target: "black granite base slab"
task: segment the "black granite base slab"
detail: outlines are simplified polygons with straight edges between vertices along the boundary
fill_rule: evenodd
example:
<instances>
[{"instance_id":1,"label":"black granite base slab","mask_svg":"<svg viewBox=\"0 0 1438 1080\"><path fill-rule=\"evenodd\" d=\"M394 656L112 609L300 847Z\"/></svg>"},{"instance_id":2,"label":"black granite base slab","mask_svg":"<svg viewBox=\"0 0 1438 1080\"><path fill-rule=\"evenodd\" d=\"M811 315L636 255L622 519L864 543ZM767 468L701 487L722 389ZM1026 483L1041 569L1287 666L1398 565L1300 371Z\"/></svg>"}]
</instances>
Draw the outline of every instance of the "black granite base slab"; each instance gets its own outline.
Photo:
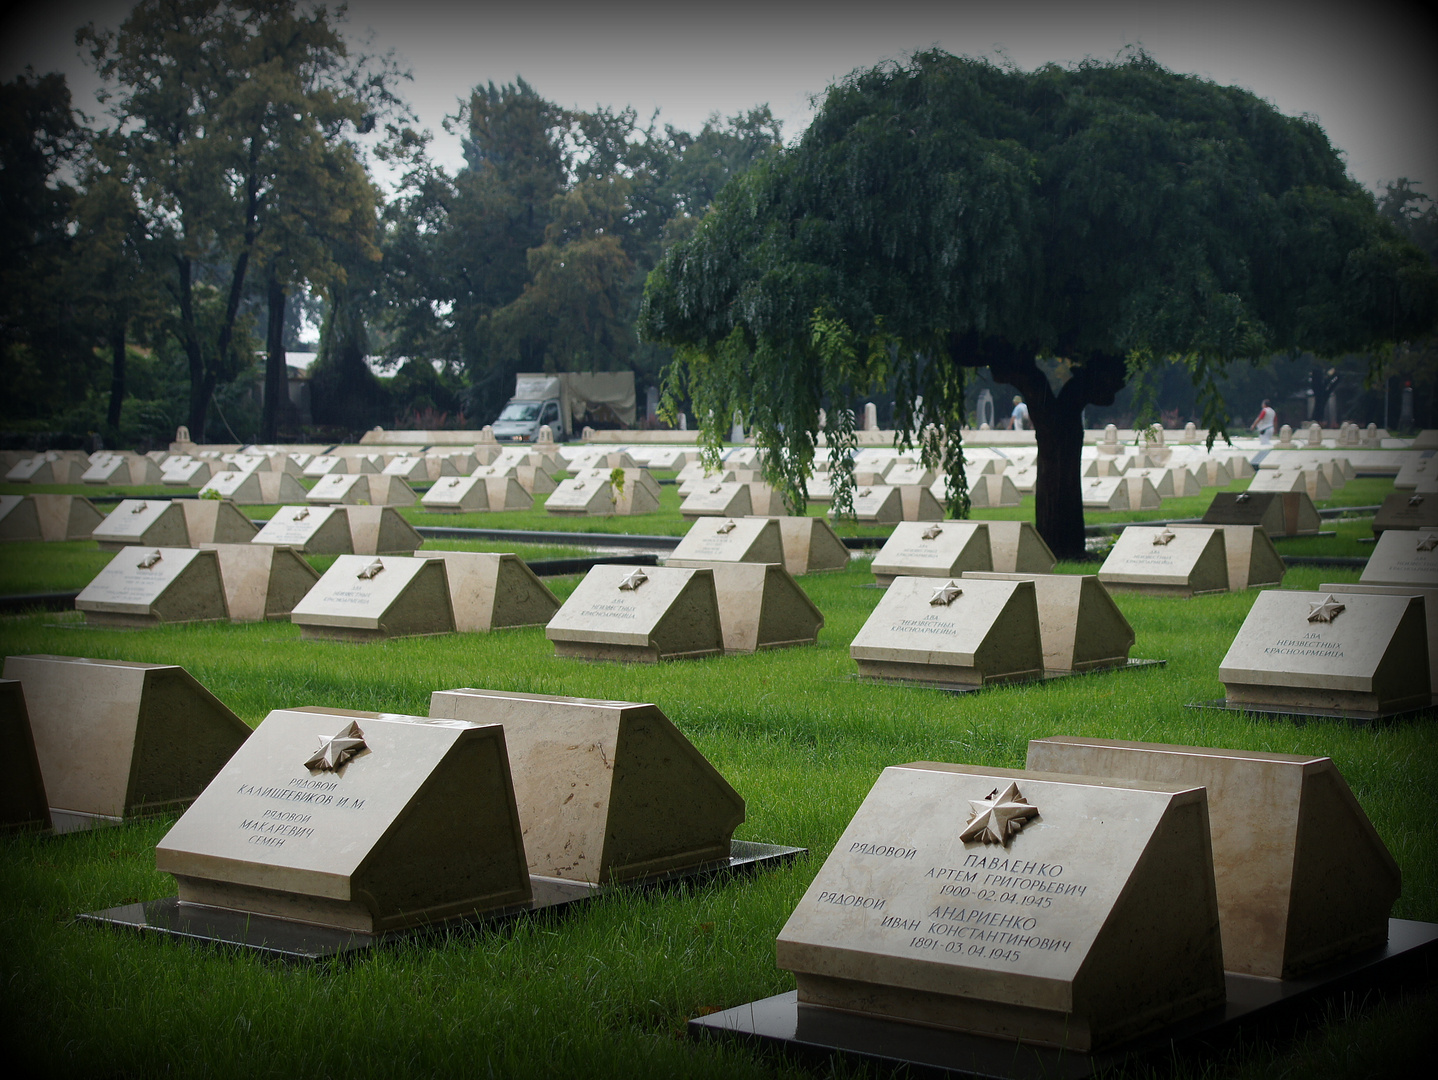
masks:
<instances>
[{"instance_id":1,"label":"black granite base slab","mask_svg":"<svg viewBox=\"0 0 1438 1080\"><path fill-rule=\"evenodd\" d=\"M1382 722L1413 719L1425 716L1438 716L1438 712L1432 704L1407 709L1377 713L1354 710L1331 710L1246 704L1240 705L1230 705L1224 700L1187 703L1186 708L1243 713L1280 719L1302 720L1339 719L1363 722Z\"/></svg>"},{"instance_id":2,"label":"black granite base slab","mask_svg":"<svg viewBox=\"0 0 1438 1080\"><path fill-rule=\"evenodd\" d=\"M987 690L1028 685L1040 682L1145 668L1166 666L1167 660L1131 659L1121 666L1091 668L1082 671L1060 670L1046 670L1042 678L990 682L979 686L959 686L955 684L861 675L855 674L848 676L848 680L881 685L895 685L938 690L953 694L969 694Z\"/></svg>"},{"instance_id":3,"label":"black granite base slab","mask_svg":"<svg viewBox=\"0 0 1438 1080\"><path fill-rule=\"evenodd\" d=\"M351 957L386 943L444 933L449 930L498 926L526 914L561 912L587 902L604 891L620 888L661 888L684 882L704 883L720 878L752 874L790 864L808 849L733 840L729 860L656 875L608 887L532 875L532 898L529 902L432 925L378 934L323 927L286 919L180 902L175 896L79 914L79 920L125 930L212 945L236 947L277 959L293 961L314 961Z\"/></svg>"},{"instance_id":4,"label":"black granite base slab","mask_svg":"<svg viewBox=\"0 0 1438 1080\"><path fill-rule=\"evenodd\" d=\"M1284 981L1227 974L1227 1003L1111 1051L1088 1054L951 1031L798 1003L795 990L688 1021L691 1037L745 1038L804 1057L824 1059L836 1052L885 1067L907 1067L904 1075L978 1078L982 1080L1083 1080L1125 1063L1159 1065L1177 1054L1210 1052L1241 1038L1278 1038L1291 1036L1323 1022L1323 1006L1341 996L1425 985L1438 977L1438 924L1389 919L1389 943L1327 967L1309 978Z\"/></svg>"}]
</instances>

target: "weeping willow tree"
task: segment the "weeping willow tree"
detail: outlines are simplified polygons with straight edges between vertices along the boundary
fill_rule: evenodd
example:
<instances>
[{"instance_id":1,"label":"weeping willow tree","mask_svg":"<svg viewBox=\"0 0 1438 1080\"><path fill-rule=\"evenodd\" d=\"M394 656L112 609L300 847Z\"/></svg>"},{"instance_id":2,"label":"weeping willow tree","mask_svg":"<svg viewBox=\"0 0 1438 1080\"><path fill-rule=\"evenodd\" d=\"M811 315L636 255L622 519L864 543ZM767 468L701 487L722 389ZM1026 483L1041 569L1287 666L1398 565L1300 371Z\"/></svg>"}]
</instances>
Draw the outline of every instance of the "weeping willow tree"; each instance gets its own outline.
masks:
<instances>
[{"instance_id":1,"label":"weeping willow tree","mask_svg":"<svg viewBox=\"0 0 1438 1080\"><path fill-rule=\"evenodd\" d=\"M667 400L690 397L707 446L716 448L736 409L753 425L771 480L801 507L818 448L820 409L830 402L825 433L840 507L852 491L853 416L842 404L881 390L895 397L900 444L920 443L927 464L941 464L950 479L950 511L961 516L968 508L960 439L965 371L983 367L1026 397L1038 443L1037 528L1058 555L1084 553L1080 458L1084 407L1109 404L1128 380L1171 358L1181 359L1195 380L1211 446L1227 420L1217 381L1227 365L1295 348L1327 356L1396 342L1432 325L1438 305L1438 274L1379 214L1314 121L1288 117L1246 91L1167 71L1145 54L1025 72L933 51L855 74L833 88L798 146L766 159L727 186L693 236L672 248L648 278L639 332L676 350L665 380Z\"/></svg>"}]
</instances>

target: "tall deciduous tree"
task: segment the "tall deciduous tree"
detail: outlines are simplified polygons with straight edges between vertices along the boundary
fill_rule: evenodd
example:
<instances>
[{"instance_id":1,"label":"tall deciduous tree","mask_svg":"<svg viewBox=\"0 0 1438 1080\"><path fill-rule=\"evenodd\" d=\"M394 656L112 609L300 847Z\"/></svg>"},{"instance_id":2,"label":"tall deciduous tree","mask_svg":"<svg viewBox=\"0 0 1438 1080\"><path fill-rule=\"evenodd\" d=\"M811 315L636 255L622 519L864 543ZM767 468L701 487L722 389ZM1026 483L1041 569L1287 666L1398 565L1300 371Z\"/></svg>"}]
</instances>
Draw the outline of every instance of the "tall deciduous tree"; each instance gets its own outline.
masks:
<instances>
[{"instance_id":1,"label":"tall deciduous tree","mask_svg":"<svg viewBox=\"0 0 1438 1080\"><path fill-rule=\"evenodd\" d=\"M349 60L345 44L324 6L301 10L290 0L141 0L115 35L88 28L80 33L110 88L115 138L123 140L122 163L155 243L162 247L171 266L170 286L178 312L177 334L186 353L190 374L189 426L194 439L203 440L214 389L249 366L252 354L241 313L251 273L270 259L269 278L285 286L306 260L277 235L294 225L295 201L303 193L336 199L327 211L330 220L373 216L373 195L335 155L343 134L372 124L373 108L392 101L393 71L367 71Z\"/></svg>"},{"instance_id":2,"label":"tall deciduous tree","mask_svg":"<svg viewBox=\"0 0 1438 1080\"><path fill-rule=\"evenodd\" d=\"M947 433L947 466L963 512L960 450L963 370L984 366L1025 395L1038 438L1037 527L1058 555L1084 552L1080 465L1083 407L1110 402L1132 373L1168 356L1182 357L1197 383L1212 437L1226 421L1214 377L1232 361L1295 348L1330 354L1403 337L1433 321L1438 284L1429 262L1382 219L1313 121L1287 117L1246 91L1169 72L1140 51L1120 59L1024 72L934 51L856 74L833 88L798 146L727 187L692 239L675 247L649 279L641 329L649 338L679 347L670 387L687 385L712 439L736 406L755 422L775 479L801 498L825 394L837 405L884 384L901 402L899 428L935 424ZM851 418L831 407L830 451L842 471L854 441ZM1050 378L1061 358L1067 379Z\"/></svg>"}]
</instances>

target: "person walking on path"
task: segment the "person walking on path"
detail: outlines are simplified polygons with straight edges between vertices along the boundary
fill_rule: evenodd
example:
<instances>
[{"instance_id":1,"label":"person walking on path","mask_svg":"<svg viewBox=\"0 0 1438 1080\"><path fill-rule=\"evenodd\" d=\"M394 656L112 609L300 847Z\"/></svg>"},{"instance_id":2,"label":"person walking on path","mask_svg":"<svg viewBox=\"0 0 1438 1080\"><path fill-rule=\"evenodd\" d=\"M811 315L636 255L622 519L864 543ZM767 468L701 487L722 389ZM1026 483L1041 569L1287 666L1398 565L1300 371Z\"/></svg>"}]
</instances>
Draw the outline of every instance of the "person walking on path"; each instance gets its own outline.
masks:
<instances>
[{"instance_id":1,"label":"person walking on path","mask_svg":"<svg viewBox=\"0 0 1438 1080\"><path fill-rule=\"evenodd\" d=\"M1261 445L1265 446L1270 445L1276 419L1276 412L1270 405L1269 399L1263 399L1260 411L1254 422L1250 426L1250 430L1257 430Z\"/></svg>"},{"instance_id":2,"label":"person walking on path","mask_svg":"<svg viewBox=\"0 0 1438 1080\"><path fill-rule=\"evenodd\" d=\"M1010 427L1014 430L1024 430L1030 427L1028 408L1020 395L1015 395L1013 399L1014 407L1011 414Z\"/></svg>"}]
</instances>

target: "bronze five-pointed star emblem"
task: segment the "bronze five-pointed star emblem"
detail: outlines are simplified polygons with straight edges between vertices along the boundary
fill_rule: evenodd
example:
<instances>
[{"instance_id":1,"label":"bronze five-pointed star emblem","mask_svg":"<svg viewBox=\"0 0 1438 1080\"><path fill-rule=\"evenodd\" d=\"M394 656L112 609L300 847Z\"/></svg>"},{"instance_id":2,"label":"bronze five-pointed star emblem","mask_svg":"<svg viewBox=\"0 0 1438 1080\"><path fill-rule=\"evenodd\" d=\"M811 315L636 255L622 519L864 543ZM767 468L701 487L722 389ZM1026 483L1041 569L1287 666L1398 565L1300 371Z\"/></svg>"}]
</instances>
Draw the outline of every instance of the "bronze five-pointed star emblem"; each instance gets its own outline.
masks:
<instances>
[{"instance_id":1,"label":"bronze five-pointed star emblem","mask_svg":"<svg viewBox=\"0 0 1438 1080\"><path fill-rule=\"evenodd\" d=\"M374 578L385 569L384 565L380 559L376 558L374 561L364 568L356 575L358 579L365 580L370 580Z\"/></svg>"},{"instance_id":2,"label":"bronze five-pointed star emblem","mask_svg":"<svg viewBox=\"0 0 1438 1080\"><path fill-rule=\"evenodd\" d=\"M1424 533L1416 546L1416 550L1420 552L1431 551L1438 547L1438 533Z\"/></svg>"},{"instance_id":3,"label":"bronze five-pointed star emblem","mask_svg":"<svg viewBox=\"0 0 1438 1080\"><path fill-rule=\"evenodd\" d=\"M970 800L971 815L959 839L964 842L979 841L986 844L998 844L1006 846L1010 838L1024 827L1025 822L1038 814L1038 809L1020 795L1016 783L1011 782L1001 792L996 787L984 800Z\"/></svg>"},{"instance_id":4,"label":"bronze five-pointed star emblem","mask_svg":"<svg viewBox=\"0 0 1438 1080\"><path fill-rule=\"evenodd\" d=\"M304 520L308 517L310 512L308 507L305 507L298 510L293 516L291 520L296 522Z\"/></svg>"},{"instance_id":5,"label":"bronze five-pointed star emblem","mask_svg":"<svg viewBox=\"0 0 1438 1080\"><path fill-rule=\"evenodd\" d=\"M1419 507L1424 501L1424 497L1421 495L1413 495L1408 500L1408 505L1411 507Z\"/></svg>"},{"instance_id":6,"label":"bronze five-pointed star emblem","mask_svg":"<svg viewBox=\"0 0 1438 1080\"><path fill-rule=\"evenodd\" d=\"M145 512L149 508L146 502L142 500L129 511L133 514L140 514Z\"/></svg>"},{"instance_id":7,"label":"bronze five-pointed star emblem","mask_svg":"<svg viewBox=\"0 0 1438 1080\"><path fill-rule=\"evenodd\" d=\"M725 521L716 531L718 535L726 535L734 530L736 527L734 521Z\"/></svg>"},{"instance_id":8,"label":"bronze five-pointed star emblem","mask_svg":"<svg viewBox=\"0 0 1438 1080\"><path fill-rule=\"evenodd\" d=\"M930 525L922 534L922 540L931 541L937 539L943 532L942 528L937 525Z\"/></svg>"},{"instance_id":9,"label":"bronze five-pointed star emblem","mask_svg":"<svg viewBox=\"0 0 1438 1080\"><path fill-rule=\"evenodd\" d=\"M962 590L953 580L949 580L943 585L936 589L932 595L929 602L931 606L948 606L958 597L962 595Z\"/></svg>"},{"instance_id":10,"label":"bronze five-pointed star emblem","mask_svg":"<svg viewBox=\"0 0 1438 1080\"><path fill-rule=\"evenodd\" d=\"M1251 497L1249 493L1245 491L1237 495L1235 499L1235 503L1245 503L1249 501Z\"/></svg>"},{"instance_id":11,"label":"bronze five-pointed star emblem","mask_svg":"<svg viewBox=\"0 0 1438 1080\"><path fill-rule=\"evenodd\" d=\"M1332 594L1328 594L1323 600L1310 604L1310 610L1306 621L1332 623L1337 615L1345 610L1346 605L1338 602Z\"/></svg>"},{"instance_id":12,"label":"bronze five-pointed star emblem","mask_svg":"<svg viewBox=\"0 0 1438 1080\"><path fill-rule=\"evenodd\" d=\"M1169 544L1177 537L1170 529L1166 528L1161 531L1154 534L1152 541L1153 546L1165 546Z\"/></svg>"},{"instance_id":13,"label":"bronze five-pointed star emblem","mask_svg":"<svg viewBox=\"0 0 1438 1080\"><path fill-rule=\"evenodd\" d=\"M857 496L861 498L869 497L872 493L870 488L865 488L857 492Z\"/></svg>"},{"instance_id":14,"label":"bronze five-pointed star emblem","mask_svg":"<svg viewBox=\"0 0 1438 1080\"><path fill-rule=\"evenodd\" d=\"M333 771L338 769L355 756L367 748L362 731L355 722L351 722L336 735L329 737L321 737L319 747L305 763L305 767L312 770Z\"/></svg>"},{"instance_id":15,"label":"bronze five-pointed star emblem","mask_svg":"<svg viewBox=\"0 0 1438 1080\"><path fill-rule=\"evenodd\" d=\"M640 569L634 569L622 579L618 587L620 590L629 591L636 591L644 582L648 580L648 576Z\"/></svg>"},{"instance_id":16,"label":"bronze five-pointed star emblem","mask_svg":"<svg viewBox=\"0 0 1438 1080\"><path fill-rule=\"evenodd\" d=\"M139 569L151 569L163 559L160 550L156 550L142 558L140 562L136 564Z\"/></svg>"}]
</instances>

